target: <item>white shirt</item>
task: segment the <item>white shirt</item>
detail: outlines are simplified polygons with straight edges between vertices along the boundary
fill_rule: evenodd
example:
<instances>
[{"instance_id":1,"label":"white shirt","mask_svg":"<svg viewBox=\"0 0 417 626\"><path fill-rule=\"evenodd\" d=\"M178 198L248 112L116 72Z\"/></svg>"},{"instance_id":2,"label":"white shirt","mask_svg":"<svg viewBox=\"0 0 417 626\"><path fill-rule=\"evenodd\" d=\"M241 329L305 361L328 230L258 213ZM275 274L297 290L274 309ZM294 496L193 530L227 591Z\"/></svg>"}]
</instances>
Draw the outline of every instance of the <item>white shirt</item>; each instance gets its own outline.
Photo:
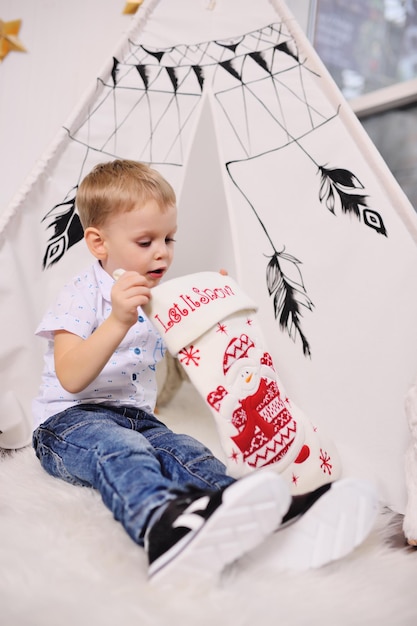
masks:
<instances>
[{"instance_id":1,"label":"white shirt","mask_svg":"<svg viewBox=\"0 0 417 626\"><path fill-rule=\"evenodd\" d=\"M33 403L34 428L51 416L74 405L82 403L104 403L112 405L134 406L149 412L154 410L157 391L155 371L156 363L164 356L165 348L162 339L146 317L141 308L138 308L138 321L131 327L123 340L96 379L80 393L72 394L66 391L60 384L55 372L53 347L54 331L65 330L86 339L107 318L111 311L111 301L110 294L114 281L103 269L97 260L91 267L64 286L54 305L47 312L36 330L35 334L48 340L40 391Z\"/></svg>"}]
</instances>

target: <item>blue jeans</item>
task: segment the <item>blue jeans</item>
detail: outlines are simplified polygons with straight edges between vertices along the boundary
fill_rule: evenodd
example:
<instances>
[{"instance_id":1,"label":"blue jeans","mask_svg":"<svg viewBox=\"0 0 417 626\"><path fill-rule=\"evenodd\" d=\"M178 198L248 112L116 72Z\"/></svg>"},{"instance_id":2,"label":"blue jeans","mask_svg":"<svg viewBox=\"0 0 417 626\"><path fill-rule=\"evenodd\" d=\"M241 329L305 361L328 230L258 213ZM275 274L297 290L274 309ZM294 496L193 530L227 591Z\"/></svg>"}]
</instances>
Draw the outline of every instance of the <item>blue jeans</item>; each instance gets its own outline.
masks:
<instances>
[{"instance_id":1,"label":"blue jeans","mask_svg":"<svg viewBox=\"0 0 417 626\"><path fill-rule=\"evenodd\" d=\"M135 542L142 546L147 526L152 523L163 507L180 493L186 492L188 487L216 491L229 485L235 480L226 474L226 468L204 445L188 435L174 433L153 415L131 407L115 407L99 404L86 404L73 407L51 417L38 427L33 433L33 446L44 469L53 476L58 477L72 484L93 487L99 491L105 504Z\"/></svg>"}]
</instances>

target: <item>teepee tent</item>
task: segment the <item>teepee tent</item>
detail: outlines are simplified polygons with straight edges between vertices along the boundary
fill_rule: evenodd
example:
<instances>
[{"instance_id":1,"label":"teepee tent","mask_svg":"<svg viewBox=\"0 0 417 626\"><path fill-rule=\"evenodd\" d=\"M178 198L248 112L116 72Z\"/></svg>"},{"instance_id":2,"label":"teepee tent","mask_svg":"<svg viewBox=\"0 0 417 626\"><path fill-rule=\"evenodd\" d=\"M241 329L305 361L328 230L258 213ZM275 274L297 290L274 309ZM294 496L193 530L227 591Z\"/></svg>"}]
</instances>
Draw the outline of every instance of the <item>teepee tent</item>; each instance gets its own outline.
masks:
<instances>
[{"instance_id":1,"label":"teepee tent","mask_svg":"<svg viewBox=\"0 0 417 626\"><path fill-rule=\"evenodd\" d=\"M401 512L404 508L403 457L408 435L403 399L417 372L417 296L414 291L417 275L417 216L284 3L278 0L250 2L239 0L145 0L124 40L110 54L100 75L92 78L92 89L58 134L55 142L1 220L0 257L3 269L1 327L0 447L13 447L29 443L31 427L30 404L39 383L43 344L32 335L38 320L61 284L89 261L75 204L76 185L97 162L126 157L150 163L174 185L179 202L179 232L176 257L170 276L226 267L259 306L259 314L269 347L288 392L295 402L337 442L347 471L375 479L385 503Z\"/></svg>"}]
</instances>

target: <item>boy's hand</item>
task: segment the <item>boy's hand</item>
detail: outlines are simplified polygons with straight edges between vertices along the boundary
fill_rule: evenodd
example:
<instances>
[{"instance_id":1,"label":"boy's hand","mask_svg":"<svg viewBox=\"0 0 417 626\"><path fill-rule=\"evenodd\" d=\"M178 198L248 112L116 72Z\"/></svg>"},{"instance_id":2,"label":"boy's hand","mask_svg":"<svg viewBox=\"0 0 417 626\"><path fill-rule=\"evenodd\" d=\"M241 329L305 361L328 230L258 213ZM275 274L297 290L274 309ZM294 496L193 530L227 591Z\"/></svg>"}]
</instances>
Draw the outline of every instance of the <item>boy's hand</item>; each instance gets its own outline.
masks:
<instances>
[{"instance_id":1,"label":"boy's hand","mask_svg":"<svg viewBox=\"0 0 417 626\"><path fill-rule=\"evenodd\" d=\"M115 318L123 325L129 327L133 326L137 320L138 314L137 310L139 306L144 306L149 300L151 296L151 292L146 278L135 271L126 271L121 274L117 271L116 281L112 288L111 294L112 310L111 315Z\"/></svg>"}]
</instances>

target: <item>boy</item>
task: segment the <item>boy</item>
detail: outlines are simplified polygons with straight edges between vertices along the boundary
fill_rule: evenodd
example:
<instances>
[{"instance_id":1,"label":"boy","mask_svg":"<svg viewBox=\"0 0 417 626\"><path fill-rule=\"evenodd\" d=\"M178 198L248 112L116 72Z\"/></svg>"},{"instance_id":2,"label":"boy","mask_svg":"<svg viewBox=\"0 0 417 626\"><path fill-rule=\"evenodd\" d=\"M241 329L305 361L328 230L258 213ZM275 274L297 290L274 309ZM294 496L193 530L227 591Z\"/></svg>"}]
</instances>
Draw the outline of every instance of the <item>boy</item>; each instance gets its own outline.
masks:
<instances>
[{"instance_id":1,"label":"boy","mask_svg":"<svg viewBox=\"0 0 417 626\"><path fill-rule=\"evenodd\" d=\"M119 160L97 165L78 187L77 203L86 243L95 260L94 264L65 287L37 329L37 334L49 340L40 392L34 403L35 428L33 445L44 468L51 474L74 484L94 487L134 541L145 548L150 563L149 574L154 581L185 582L188 576L208 579L220 573L223 568L260 544L279 527L282 520L294 519L307 511L304 522L307 526L316 509L338 506L344 498L344 488L334 491L329 485L303 497L291 500L288 487L276 472L261 470L237 482L227 475L224 465L201 443L186 435L173 433L153 415L156 398L155 364L164 354L163 342L141 309L151 298L151 289L159 283L171 266L177 222L176 198L172 188L159 173L141 163ZM117 281L112 278L120 268L125 270Z\"/></svg>"}]
</instances>

